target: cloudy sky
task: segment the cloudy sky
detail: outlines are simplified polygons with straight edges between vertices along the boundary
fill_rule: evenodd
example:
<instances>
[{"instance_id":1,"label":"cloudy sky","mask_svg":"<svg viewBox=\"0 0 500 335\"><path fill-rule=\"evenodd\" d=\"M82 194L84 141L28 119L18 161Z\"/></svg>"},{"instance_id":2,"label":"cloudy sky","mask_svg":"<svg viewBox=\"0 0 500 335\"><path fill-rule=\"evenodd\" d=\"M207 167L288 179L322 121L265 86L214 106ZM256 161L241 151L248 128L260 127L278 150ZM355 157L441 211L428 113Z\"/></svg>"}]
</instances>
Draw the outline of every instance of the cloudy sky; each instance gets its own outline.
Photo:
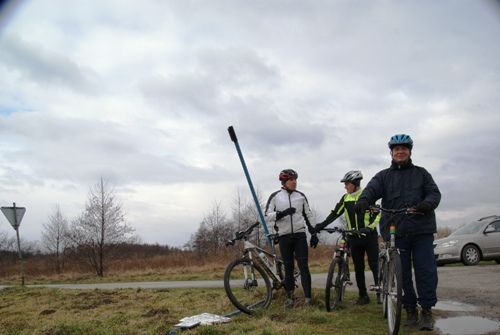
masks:
<instances>
[{"instance_id":1,"label":"cloudy sky","mask_svg":"<svg viewBox=\"0 0 500 335\"><path fill-rule=\"evenodd\" d=\"M361 169L367 179L389 165L388 138L395 133L409 133L414 139L413 161L431 171L444 196L437 213L440 226L455 226L481 216L500 213L500 42L500 9L497 1L248 1L244 0L188 1L88 1L39 0L7 3L0 12L0 204L24 206L28 209L20 229L25 239L39 240L42 226L57 203L70 220L82 212L89 189L102 176L114 186L125 210L128 222L145 242L183 246L216 201L220 201L228 214L238 189L244 197L251 197L233 143L228 139L227 126L234 125L255 185L265 197L280 186L276 176L282 168L295 168L299 173L299 185L322 220L344 192L340 179L348 169ZM4 217L0 218L0 231L14 234Z\"/></svg>"}]
</instances>

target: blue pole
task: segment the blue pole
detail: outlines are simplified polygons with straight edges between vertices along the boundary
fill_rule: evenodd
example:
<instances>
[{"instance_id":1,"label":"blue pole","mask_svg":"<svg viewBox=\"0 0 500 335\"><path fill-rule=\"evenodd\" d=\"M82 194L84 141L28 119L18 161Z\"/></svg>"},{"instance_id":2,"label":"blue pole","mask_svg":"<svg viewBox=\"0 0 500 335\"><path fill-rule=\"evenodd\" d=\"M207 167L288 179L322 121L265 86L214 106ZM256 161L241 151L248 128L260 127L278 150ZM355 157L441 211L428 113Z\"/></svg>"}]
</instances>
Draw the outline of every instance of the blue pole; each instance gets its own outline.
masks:
<instances>
[{"instance_id":1,"label":"blue pole","mask_svg":"<svg viewBox=\"0 0 500 335\"><path fill-rule=\"evenodd\" d=\"M266 224L264 216L256 195L245 161L238 142L233 126L230 126L228 129L229 134L231 139L234 143L241 163L248 183L250 189L258 212L261 223L267 238L268 242L272 249L274 254L274 246L269 236L269 232Z\"/></svg>"}]
</instances>

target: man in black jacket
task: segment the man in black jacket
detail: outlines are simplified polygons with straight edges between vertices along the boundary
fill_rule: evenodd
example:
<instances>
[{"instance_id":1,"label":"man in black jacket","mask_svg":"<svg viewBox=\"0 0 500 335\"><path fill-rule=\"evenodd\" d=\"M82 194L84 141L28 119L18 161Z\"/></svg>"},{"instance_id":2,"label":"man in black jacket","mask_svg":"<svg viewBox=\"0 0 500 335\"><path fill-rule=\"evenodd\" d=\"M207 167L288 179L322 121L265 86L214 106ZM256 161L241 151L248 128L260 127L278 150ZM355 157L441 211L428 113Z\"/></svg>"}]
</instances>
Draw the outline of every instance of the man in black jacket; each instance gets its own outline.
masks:
<instances>
[{"instance_id":1,"label":"man in black jacket","mask_svg":"<svg viewBox=\"0 0 500 335\"><path fill-rule=\"evenodd\" d=\"M393 162L390 167L379 172L370 181L364 190L355 206L357 213L363 213L378 199L382 198L382 207L391 209L410 208L424 215L408 215L402 216L397 228L396 245L400 252L403 276L403 305L407 312L406 326L417 326L422 330L433 330L433 324L431 308L436 304L437 272L433 249L434 234L436 230L435 208L439 205L441 194L431 175L423 168L412 164L411 155L413 142L410 136L402 134L392 136L388 144ZM380 223L381 234L386 241L389 237L388 217L383 214ZM414 269L417 295L413 284L412 271L412 264ZM418 320L417 301L422 308L420 320Z\"/></svg>"}]
</instances>

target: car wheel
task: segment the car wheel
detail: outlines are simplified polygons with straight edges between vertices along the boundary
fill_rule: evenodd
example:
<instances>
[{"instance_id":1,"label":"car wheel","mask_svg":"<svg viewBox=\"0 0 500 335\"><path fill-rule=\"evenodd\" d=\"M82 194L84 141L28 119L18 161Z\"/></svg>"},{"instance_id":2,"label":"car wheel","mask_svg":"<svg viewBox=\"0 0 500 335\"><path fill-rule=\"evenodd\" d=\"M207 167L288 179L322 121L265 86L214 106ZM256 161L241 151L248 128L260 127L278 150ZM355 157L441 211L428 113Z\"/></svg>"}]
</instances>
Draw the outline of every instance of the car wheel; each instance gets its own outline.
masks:
<instances>
[{"instance_id":1,"label":"car wheel","mask_svg":"<svg viewBox=\"0 0 500 335\"><path fill-rule=\"evenodd\" d=\"M476 265L479 263L480 259L480 254L479 250L476 246L472 245L467 245L463 248L462 253L462 262L466 265Z\"/></svg>"}]
</instances>

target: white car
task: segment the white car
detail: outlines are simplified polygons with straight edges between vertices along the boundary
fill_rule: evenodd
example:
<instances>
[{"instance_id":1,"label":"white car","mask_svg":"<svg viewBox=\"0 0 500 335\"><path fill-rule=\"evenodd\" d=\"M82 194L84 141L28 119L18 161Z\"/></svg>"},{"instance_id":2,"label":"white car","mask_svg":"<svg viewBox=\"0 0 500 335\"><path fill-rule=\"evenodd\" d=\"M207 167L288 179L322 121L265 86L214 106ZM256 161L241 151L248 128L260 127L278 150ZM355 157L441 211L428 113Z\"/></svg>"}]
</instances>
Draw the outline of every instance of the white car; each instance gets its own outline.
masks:
<instances>
[{"instance_id":1,"label":"white car","mask_svg":"<svg viewBox=\"0 0 500 335\"><path fill-rule=\"evenodd\" d=\"M451 233L448 237L436 240L434 243L435 247L434 252L437 264L440 265L457 262L462 262L466 265L474 265L478 264L480 260L489 260L493 259L500 264L500 216L495 215L482 218L476 221L471 222Z\"/></svg>"}]
</instances>

